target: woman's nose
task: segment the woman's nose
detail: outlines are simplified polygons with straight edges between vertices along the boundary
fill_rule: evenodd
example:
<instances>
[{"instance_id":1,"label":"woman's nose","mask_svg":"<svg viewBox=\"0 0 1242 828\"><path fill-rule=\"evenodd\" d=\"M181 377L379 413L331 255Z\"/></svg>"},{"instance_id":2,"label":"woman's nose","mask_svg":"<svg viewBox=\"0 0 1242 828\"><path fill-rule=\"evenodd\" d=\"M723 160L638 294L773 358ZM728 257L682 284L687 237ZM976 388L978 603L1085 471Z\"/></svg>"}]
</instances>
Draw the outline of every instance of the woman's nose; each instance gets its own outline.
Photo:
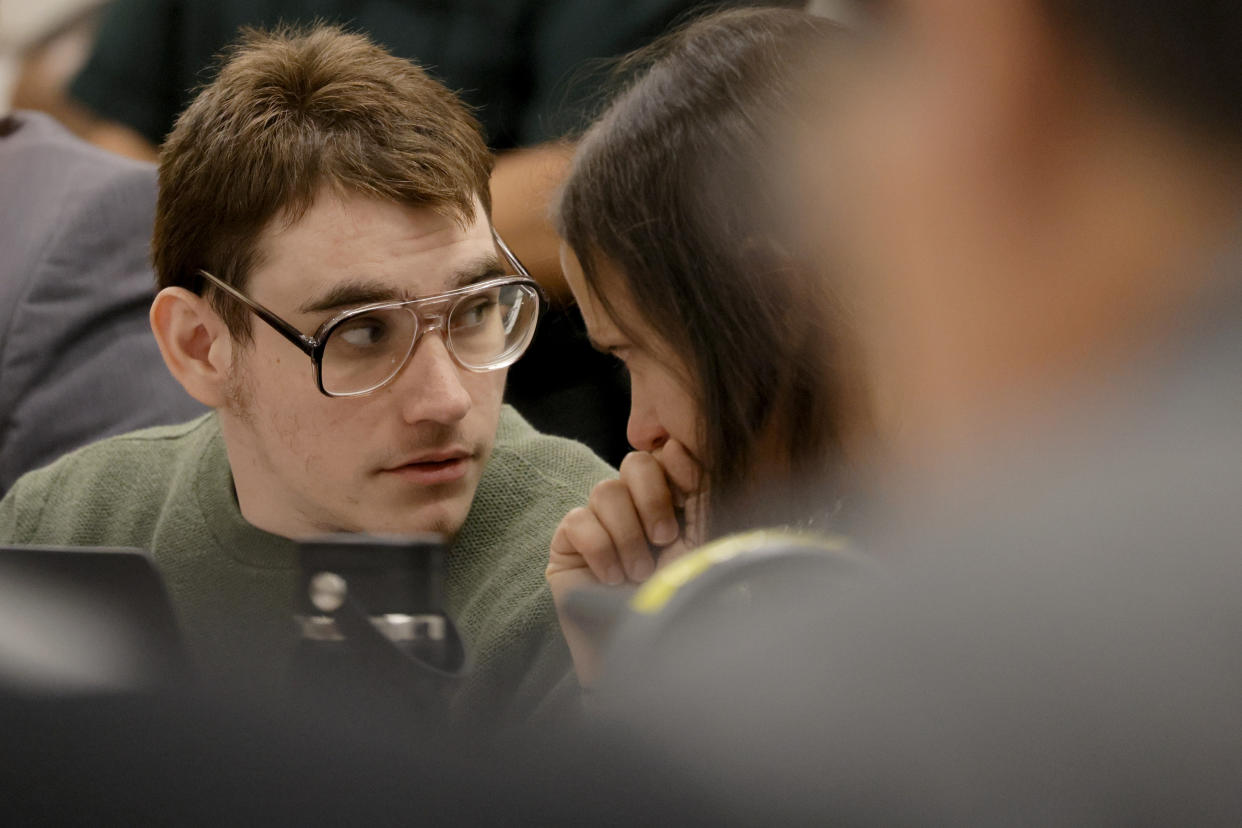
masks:
<instances>
[{"instance_id":1,"label":"woman's nose","mask_svg":"<svg viewBox=\"0 0 1242 828\"><path fill-rule=\"evenodd\" d=\"M632 404L630 416L627 425L627 438L631 446L637 451L652 451L661 447L669 438L669 434L661 424L654 410L648 407Z\"/></svg>"}]
</instances>

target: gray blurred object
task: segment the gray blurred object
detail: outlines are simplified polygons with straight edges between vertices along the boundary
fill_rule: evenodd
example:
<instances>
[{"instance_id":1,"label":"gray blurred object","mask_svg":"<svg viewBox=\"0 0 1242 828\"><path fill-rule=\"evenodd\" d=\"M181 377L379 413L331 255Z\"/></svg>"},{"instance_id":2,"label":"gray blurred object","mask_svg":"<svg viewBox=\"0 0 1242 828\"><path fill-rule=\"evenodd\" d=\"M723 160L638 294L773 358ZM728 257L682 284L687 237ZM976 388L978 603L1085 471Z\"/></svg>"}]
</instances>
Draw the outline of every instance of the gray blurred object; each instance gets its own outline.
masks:
<instances>
[{"instance_id":1,"label":"gray blurred object","mask_svg":"<svg viewBox=\"0 0 1242 828\"><path fill-rule=\"evenodd\" d=\"M69 696L95 693L146 692L177 687L189 677L189 667L164 586L148 553L137 549L22 547L0 547L0 689L31 695Z\"/></svg>"},{"instance_id":2,"label":"gray blurred object","mask_svg":"<svg viewBox=\"0 0 1242 828\"><path fill-rule=\"evenodd\" d=\"M44 465L69 450L103 437L143 427L187 420L205 410L167 373L148 325L147 314L155 282L147 260L156 192L154 167L119 158L76 139L47 116L19 110L0 137L0 351L0 494L26 471Z\"/></svg>"},{"instance_id":3,"label":"gray blurred object","mask_svg":"<svg viewBox=\"0 0 1242 828\"><path fill-rule=\"evenodd\" d=\"M629 664L628 677L596 695L622 726L623 741L640 740L670 768L692 768L688 776L709 781L740 822L849 824L1234 825L1242 822L1242 292L1241 254L1231 259L1175 334L1141 352L1106 387L1081 387L1064 420L1023 446L994 446L986 463L961 467L957 485L889 506L864 544L888 566L886 575L827 596L814 586L788 589L766 609L718 619L713 631L666 655L663 672Z\"/></svg>"}]
</instances>

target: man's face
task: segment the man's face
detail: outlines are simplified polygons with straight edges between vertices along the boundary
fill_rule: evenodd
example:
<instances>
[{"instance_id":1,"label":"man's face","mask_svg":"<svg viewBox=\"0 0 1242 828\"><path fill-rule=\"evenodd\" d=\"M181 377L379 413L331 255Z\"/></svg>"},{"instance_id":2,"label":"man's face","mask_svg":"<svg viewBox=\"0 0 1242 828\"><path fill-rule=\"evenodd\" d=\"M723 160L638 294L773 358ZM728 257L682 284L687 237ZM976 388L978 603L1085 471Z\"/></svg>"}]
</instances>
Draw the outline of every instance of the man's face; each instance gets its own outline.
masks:
<instances>
[{"instance_id":1,"label":"man's face","mask_svg":"<svg viewBox=\"0 0 1242 828\"><path fill-rule=\"evenodd\" d=\"M309 358L258 318L252 316L253 343L234 350L231 402L220 412L242 512L254 525L293 538L334 531L379 533L456 532L463 524L494 442L507 372L471 373L455 364L440 333L425 334L404 368L389 385L367 396L332 399L318 392ZM310 210L290 227L275 220L260 240L260 256L246 288L248 295L309 335L339 311L376 301L411 299L440 293L507 271L495 248L487 219L477 202L474 221L467 229L428 208L411 208L355 195L340 196L323 190Z\"/></svg>"}]
</instances>

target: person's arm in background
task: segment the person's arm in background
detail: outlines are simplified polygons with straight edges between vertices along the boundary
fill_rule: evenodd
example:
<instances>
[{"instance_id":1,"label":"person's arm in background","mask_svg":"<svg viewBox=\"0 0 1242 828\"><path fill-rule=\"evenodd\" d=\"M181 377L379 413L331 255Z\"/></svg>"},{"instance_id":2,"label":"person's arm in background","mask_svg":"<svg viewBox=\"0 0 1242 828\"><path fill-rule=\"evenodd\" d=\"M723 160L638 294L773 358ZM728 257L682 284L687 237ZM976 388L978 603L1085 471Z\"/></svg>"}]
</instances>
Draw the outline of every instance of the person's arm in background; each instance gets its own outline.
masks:
<instances>
[{"instance_id":1,"label":"person's arm in background","mask_svg":"<svg viewBox=\"0 0 1242 828\"><path fill-rule=\"evenodd\" d=\"M155 163L158 159L158 147L150 142L145 136L123 124L93 117L85 109L82 113L83 119L87 119L80 134L87 141L101 148L125 157Z\"/></svg>"},{"instance_id":2,"label":"person's arm in background","mask_svg":"<svg viewBox=\"0 0 1242 828\"><path fill-rule=\"evenodd\" d=\"M493 221L501 236L546 291L555 304L571 304L572 297L562 275L559 262L559 242L548 216L549 206L567 171L574 146L566 142L552 142L531 148L511 150L498 154L491 182L493 205Z\"/></svg>"}]
</instances>

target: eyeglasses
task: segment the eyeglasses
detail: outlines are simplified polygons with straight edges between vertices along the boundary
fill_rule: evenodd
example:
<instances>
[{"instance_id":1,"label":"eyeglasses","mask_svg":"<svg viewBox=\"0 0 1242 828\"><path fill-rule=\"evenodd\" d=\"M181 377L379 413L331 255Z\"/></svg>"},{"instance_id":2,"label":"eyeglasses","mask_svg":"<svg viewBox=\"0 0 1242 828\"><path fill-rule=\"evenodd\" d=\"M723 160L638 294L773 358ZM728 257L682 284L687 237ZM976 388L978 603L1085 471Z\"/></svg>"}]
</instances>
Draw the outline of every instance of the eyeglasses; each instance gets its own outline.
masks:
<instances>
[{"instance_id":1,"label":"eyeglasses","mask_svg":"<svg viewBox=\"0 0 1242 828\"><path fill-rule=\"evenodd\" d=\"M203 269L197 272L213 285L247 306L252 312L311 358L317 387L327 397L347 397L371 394L391 382L410 359L423 335L439 329L450 354L463 369L480 373L506 368L522 356L533 338L541 306L541 289L493 229L493 238L508 262L519 275L491 279L440 294L407 301L377 303L343 311L324 322L310 337L265 307Z\"/></svg>"}]
</instances>

